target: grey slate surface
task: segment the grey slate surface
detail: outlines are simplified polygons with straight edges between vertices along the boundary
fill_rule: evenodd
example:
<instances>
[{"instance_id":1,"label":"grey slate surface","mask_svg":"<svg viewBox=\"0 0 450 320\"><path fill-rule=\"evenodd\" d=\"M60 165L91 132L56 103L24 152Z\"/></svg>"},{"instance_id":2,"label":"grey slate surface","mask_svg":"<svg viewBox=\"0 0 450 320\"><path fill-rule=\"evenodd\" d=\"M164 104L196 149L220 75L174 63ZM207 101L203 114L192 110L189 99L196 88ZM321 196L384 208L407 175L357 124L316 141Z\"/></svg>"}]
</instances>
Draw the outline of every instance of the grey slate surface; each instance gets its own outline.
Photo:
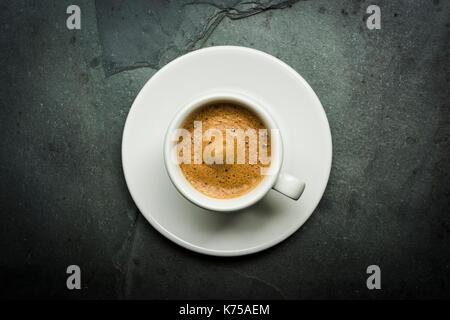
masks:
<instances>
[{"instance_id":1,"label":"grey slate surface","mask_svg":"<svg viewBox=\"0 0 450 320\"><path fill-rule=\"evenodd\" d=\"M293 4L281 1L241 4L237 1L207 2L163 2L81 1L82 30L67 30L65 24L68 1L0 1L0 129L0 297L125 298L308 298L450 298L449 140L449 80L450 3L446 1L301 1ZM241 45L263 50L287 62L309 82L320 98L328 117L333 136L333 164L329 185L317 210L300 230L278 246L255 255L228 259L201 256L176 246L153 229L139 213L127 191L121 168L120 147L124 121L134 98L146 81L162 66L173 58L195 48L214 45ZM79 264L82 270L83 290L67 291L65 270L69 264ZM366 7L377 3L382 9L382 30L368 30L365 25ZM366 266L378 264L382 271L382 291L366 290Z\"/></svg>"},{"instance_id":2,"label":"grey slate surface","mask_svg":"<svg viewBox=\"0 0 450 320\"><path fill-rule=\"evenodd\" d=\"M246 1L227 0L203 1L180 0L176 1L158 0L134 0L130 6L129 1L121 1L95 0L99 35L103 51L103 64L106 74L110 75L125 70L145 66L159 69L168 62L188 51L200 48L221 21L226 17L233 19L241 19L271 9L278 9L290 6L296 1L274 0Z\"/></svg>"}]
</instances>

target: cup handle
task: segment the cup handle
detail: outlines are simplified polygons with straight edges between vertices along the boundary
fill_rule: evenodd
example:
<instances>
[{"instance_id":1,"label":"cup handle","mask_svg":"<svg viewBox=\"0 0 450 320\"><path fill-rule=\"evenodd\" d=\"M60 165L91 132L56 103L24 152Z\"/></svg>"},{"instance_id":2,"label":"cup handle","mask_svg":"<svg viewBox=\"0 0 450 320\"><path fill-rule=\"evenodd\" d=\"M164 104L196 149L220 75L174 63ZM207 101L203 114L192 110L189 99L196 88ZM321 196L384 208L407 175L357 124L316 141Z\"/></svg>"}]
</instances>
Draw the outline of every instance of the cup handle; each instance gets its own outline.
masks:
<instances>
[{"instance_id":1,"label":"cup handle","mask_svg":"<svg viewBox=\"0 0 450 320\"><path fill-rule=\"evenodd\" d=\"M305 188L305 183L293 176L285 173L280 173L273 188L275 190L281 193L286 196L295 200L298 200L302 194Z\"/></svg>"}]
</instances>

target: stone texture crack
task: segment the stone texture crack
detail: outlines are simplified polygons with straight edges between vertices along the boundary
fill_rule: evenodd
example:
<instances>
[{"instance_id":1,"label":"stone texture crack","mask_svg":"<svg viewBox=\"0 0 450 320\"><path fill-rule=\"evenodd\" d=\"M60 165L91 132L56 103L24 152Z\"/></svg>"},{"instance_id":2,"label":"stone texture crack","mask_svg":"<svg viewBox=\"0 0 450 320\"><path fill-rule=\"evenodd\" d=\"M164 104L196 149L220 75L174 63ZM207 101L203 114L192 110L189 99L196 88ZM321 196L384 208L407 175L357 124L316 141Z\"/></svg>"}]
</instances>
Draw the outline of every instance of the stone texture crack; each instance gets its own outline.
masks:
<instances>
[{"instance_id":1,"label":"stone texture crack","mask_svg":"<svg viewBox=\"0 0 450 320\"><path fill-rule=\"evenodd\" d=\"M192 50L202 47L205 42L214 30L225 17L235 20L245 18L272 9L283 9L291 6L299 0L271 0L249 1L224 0L212 2L202 1L183 1L169 2L161 0L153 1L138 0L131 3L120 0L107 1L103 0L97 0L95 4L98 29L103 52L103 66L107 77L122 71L143 67L160 68L174 58Z\"/></svg>"},{"instance_id":2,"label":"stone texture crack","mask_svg":"<svg viewBox=\"0 0 450 320\"><path fill-rule=\"evenodd\" d=\"M119 272L119 278L117 282L117 286L116 291L118 297L122 298L126 297L127 293L127 280L131 254L136 236L138 222L141 215L137 212L135 217L131 225L128 233L121 247L115 255L113 260L114 266Z\"/></svg>"},{"instance_id":3,"label":"stone texture crack","mask_svg":"<svg viewBox=\"0 0 450 320\"><path fill-rule=\"evenodd\" d=\"M261 278L253 275L250 275L241 271L233 270L234 273L246 279L248 279L256 282L272 290L283 299L287 299L287 298L280 288L264 279Z\"/></svg>"}]
</instances>

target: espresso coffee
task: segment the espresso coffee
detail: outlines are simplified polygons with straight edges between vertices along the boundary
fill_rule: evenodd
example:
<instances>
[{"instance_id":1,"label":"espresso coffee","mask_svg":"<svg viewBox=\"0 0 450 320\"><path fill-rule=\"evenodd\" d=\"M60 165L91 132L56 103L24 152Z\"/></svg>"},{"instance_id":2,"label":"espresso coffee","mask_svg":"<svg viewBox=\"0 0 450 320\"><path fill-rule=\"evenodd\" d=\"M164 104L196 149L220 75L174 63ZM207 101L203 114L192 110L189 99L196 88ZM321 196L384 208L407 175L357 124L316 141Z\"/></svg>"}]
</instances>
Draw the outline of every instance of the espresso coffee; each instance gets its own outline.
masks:
<instances>
[{"instance_id":1,"label":"espresso coffee","mask_svg":"<svg viewBox=\"0 0 450 320\"><path fill-rule=\"evenodd\" d=\"M181 171L189 183L198 191L210 197L224 199L239 197L249 192L259 185L265 176L265 172L270 166L271 143L270 131L256 114L244 106L239 105L233 102L217 102L199 107L187 117L181 127L189 131L191 139L191 163L180 163ZM216 149L211 153L218 159L223 159L212 163L204 159L195 161L195 150L200 150L198 143L196 149L194 139L195 131L202 134L201 143L201 154L212 142L218 147L220 140L216 141L217 137L208 137L205 133L211 129L215 130L223 135L223 149ZM245 135L239 144L239 138L228 139L227 134L234 134L238 132L256 132L256 135ZM227 142L232 143L231 148L235 151L227 156ZM245 150L245 156L242 155L239 161L239 152ZM268 156L265 158L261 155Z\"/></svg>"}]
</instances>

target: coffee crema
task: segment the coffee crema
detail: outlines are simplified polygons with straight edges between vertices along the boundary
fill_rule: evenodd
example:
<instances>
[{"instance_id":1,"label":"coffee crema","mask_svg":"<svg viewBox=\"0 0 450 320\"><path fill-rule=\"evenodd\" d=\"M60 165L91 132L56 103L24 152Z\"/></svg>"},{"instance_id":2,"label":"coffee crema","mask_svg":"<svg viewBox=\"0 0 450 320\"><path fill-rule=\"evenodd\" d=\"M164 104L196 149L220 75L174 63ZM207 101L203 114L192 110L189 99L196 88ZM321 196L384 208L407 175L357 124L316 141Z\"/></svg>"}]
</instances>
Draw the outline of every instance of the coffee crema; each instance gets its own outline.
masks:
<instances>
[{"instance_id":1,"label":"coffee crema","mask_svg":"<svg viewBox=\"0 0 450 320\"><path fill-rule=\"evenodd\" d=\"M241 196L249 192L259 185L264 178L264 170L270 167L271 144L270 131L256 114L247 108L232 102L218 102L202 106L189 115L182 124L182 128L188 130L191 135L191 164L181 163L179 165L183 174L189 183L198 191L212 198L227 199ZM208 129L218 129L223 134L223 164L216 163L208 164L203 160L197 165L194 161L194 125L196 121L201 121L202 138L202 154L206 146L214 142L215 138L205 139L203 135ZM250 143L249 136L245 136L245 162L241 164L237 162L238 148L238 139L233 139L234 149L234 160L232 164L226 161L226 131L236 132L240 129L244 131L251 129L257 132L261 129L267 129L267 140L260 144L261 137L257 135L256 149L258 156L256 161L250 161ZM261 147L269 158L269 162L262 163L259 156Z\"/></svg>"}]
</instances>

